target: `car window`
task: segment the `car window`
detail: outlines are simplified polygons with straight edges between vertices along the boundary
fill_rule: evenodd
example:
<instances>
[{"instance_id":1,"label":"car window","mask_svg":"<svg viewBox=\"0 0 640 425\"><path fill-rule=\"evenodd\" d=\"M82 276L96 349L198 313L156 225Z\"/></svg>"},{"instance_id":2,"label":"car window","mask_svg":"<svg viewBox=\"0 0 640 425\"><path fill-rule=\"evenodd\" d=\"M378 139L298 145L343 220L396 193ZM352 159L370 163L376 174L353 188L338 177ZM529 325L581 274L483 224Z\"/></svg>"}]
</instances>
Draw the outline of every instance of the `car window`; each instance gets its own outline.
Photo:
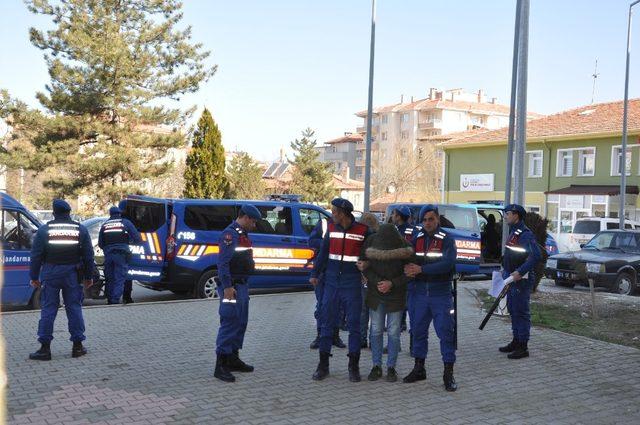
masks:
<instances>
[{"instance_id":1,"label":"car window","mask_svg":"<svg viewBox=\"0 0 640 425\"><path fill-rule=\"evenodd\" d=\"M104 223L102 222L97 222L87 227L91 240L94 245L98 243L99 232L102 224Z\"/></svg>"},{"instance_id":2,"label":"car window","mask_svg":"<svg viewBox=\"0 0 640 425\"><path fill-rule=\"evenodd\" d=\"M292 217L291 208L279 205L275 205L271 206L257 206L264 218L256 222L256 230L252 233L268 234L291 235L293 231Z\"/></svg>"},{"instance_id":3,"label":"car window","mask_svg":"<svg viewBox=\"0 0 640 425\"><path fill-rule=\"evenodd\" d=\"M31 248L32 240L37 229L37 225L23 214L17 211L9 210L2 210L2 219L0 225L0 238L4 249L9 250L26 250Z\"/></svg>"},{"instance_id":4,"label":"car window","mask_svg":"<svg viewBox=\"0 0 640 425\"><path fill-rule=\"evenodd\" d=\"M600 230L600 222L593 220L578 220L574 226L573 231L574 234L597 234Z\"/></svg>"},{"instance_id":5,"label":"car window","mask_svg":"<svg viewBox=\"0 0 640 425\"><path fill-rule=\"evenodd\" d=\"M465 208L447 205L440 205L438 209L440 215L442 227L447 227L477 232L480 230L479 225L478 214L474 208Z\"/></svg>"},{"instance_id":6,"label":"car window","mask_svg":"<svg viewBox=\"0 0 640 425\"><path fill-rule=\"evenodd\" d=\"M326 218L326 216L316 210L312 209L301 208L299 211L300 215L301 224L304 231L308 236L317 224L322 218Z\"/></svg>"},{"instance_id":7,"label":"car window","mask_svg":"<svg viewBox=\"0 0 640 425\"><path fill-rule=\"evenodd\" d=\"M638 239L639 235L632 233L618 233L615 242L615 246L623 249L627 251L640 251Z\"/></svg>"},{"instance_id":8,"label":"car window","mask_svg":"<svg viewBox=\"0 0 640 425\"><path fill-rule=\"evenodd\" d=\"M185 207L184 221L187 226L193 230L216 231L222 231L237 218L237 208L233 205L189 205Z\"/></svg>"},{"instance_id":9,"label":"car window","mask_svg":"<svg viewBox=\"0 0 640 425\"><path fill-rule=\"evenodd\" d=\"M585 246L585 248L593 247L594 248L601 249L611 247L615 234L616 233L610 232L602 232L593 237Z\"/></svg>"},{"instance_id":10,"label":"car window","mask_svg":"<svg viewBox=\"0 0 640 425\"><path fill-rule=\"evenodd\" d=\"M606 224L606 228L607 230L611 230L618 229L619 227L619 223L615 222L607 222Z\"/></svg>"}]
</instances>

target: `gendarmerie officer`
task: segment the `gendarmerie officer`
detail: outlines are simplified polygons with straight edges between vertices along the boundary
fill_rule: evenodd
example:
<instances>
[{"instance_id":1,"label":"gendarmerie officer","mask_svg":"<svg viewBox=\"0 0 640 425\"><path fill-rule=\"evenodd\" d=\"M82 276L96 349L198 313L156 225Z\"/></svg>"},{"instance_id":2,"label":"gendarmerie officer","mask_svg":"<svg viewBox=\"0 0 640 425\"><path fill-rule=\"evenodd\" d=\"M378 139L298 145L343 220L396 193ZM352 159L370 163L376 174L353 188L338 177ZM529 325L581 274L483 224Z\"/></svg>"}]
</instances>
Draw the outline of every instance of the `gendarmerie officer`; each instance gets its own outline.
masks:
<instances>
[{"instance_id":1,"label":"gendarmerie officer","mask_svg":"<svg viewBox=\"0 0 640 425\"><path fill-rule=\"evenodd\" d=\"M93 246L87 229L82 225L72 220L70 216L71 208L65 200L55 199L52 206L54 219L39 228L35 237L31 252L30 272L31 286L40 287L41 315L38 327L38 339L42 347L28 357L34 360L51 360L50 344L53 338L54 323L60 303L60 291L62 294L68 322L68 327L72 343L72 358L80 357L87 353L82 343L85 339L85 327L82 312L82 304L84 297L83 287L80 282L87 288L91 286L94 263Z\"/></svg>"},{"instance_id":2,"label":"gendarmerie officer","mask_svg":"<svg viewBox=\"0 0 640 425\"><path fill-rule=\"evenodd\" d=\"M534 235L524 222L526 211L521 205L511 204L504 208L506 221L509 226L509 237L505 246L503 261L503 278L507 278L510 274L514 279L507 294L507 307L511 318L513 337L512 341L505 346L499 348L499 352L510 353L507 358L514 359L529 357L528 346L531 325L530 316L530 295L534 279L529 275L533 273L536 263L541 260L541 252Z\"/></svg>"},{"instance_id":3,"label":"gendarmerie officer","mask_svg":"<svg viewBox=\"0 0 640 425\"><path fill-rule=\"evenodd\" d=\"M219 379L226 382L235 382L235 376L230 372L252 372L255 368L247 364L239 358L239 351L243 346L244 337L248 322L249 296L247 284L247 278L255 269L251 244L248 233L256 228L256 222L262 218L260 211L254 205L244 204L240 209L237 219L230 224L222 233L219 240L218 273L220 283L217 289L220 301L219 311L220 325L216 341L216 350L217 358L214 376Z\"/></svg>"},{"instance_id":4,"label":"gendarmerie officer","mask_svg":"<svg viewBox=\"0 0 640 425\"><path fill-rule=\"evenodd\" d=\"M403 380L406 384L426 379L425 361L428 350L428 330L432 320L437 335L440 341L440 350L444 365L443 382L447 391L455 391L457 387L453 374L453 367L456 359L455 350L455 323L453 307L452 284L457 253L454 238L440 228L440 219L437 206L429 204L421 209L418 219L422 222L423 228L414 235L413 244L416 256L422 258L422 264L409 264L405 266L405 274L415 279L409 284L408 303L413 344L412 353L415 358L414 369Z\"/></svg>"},{"instance_id":5,"label":"gendarmerie officer","mask_svg":"<svg viewBox=\"0 0 640 425\"><path fill-rule=\"evenodd\" d=\"M411 213L411 209L407 206L399 206L394 208L391 215L391 219L392 223L396 226L401 235L402 235L410 244L413 238L413 234L415 227L410 223Z\"/></svg>"},{"instance_id":6,"label":"gendarmerie officer","mask_svg":"<svg viewBox=\"0 0 640 425\"><path fill-rule=\"evenodd\" d=\"M327 233L324 238L311 275L310 282L314 287L320 283L318 277L323 271L325 275L323 297L321 309L321 332L319 352L320 361L313 376L313 380L321 380L327 377L329 373L329 360L338 311L340 306L344 307L347 317L347 324L349 331L348 349L349 365L349 379L353 382L360 382L359 362L361 346L360 316L362 308L362 276L357 267L357 263L360 257L365 238L370 234L367 225L355 221L353 214L353 205L347 199L337 198L331 201L333 223L329 224Z\"/></svg>"}]
</instances>

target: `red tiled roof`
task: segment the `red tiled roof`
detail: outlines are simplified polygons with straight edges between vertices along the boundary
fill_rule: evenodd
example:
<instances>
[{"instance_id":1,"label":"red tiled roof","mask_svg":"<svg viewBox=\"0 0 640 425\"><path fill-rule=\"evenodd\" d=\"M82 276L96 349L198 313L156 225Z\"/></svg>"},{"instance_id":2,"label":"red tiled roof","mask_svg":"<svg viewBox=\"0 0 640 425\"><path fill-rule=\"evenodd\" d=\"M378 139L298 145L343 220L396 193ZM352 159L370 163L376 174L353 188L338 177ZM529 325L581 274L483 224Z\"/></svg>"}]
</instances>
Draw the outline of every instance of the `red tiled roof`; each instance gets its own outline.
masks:
<instances>
[{"instance_id":1,"label":"red tiled roof","mask_svg":"<svg viewBox=\"0 0 640 425\"><path fill-rule=\"evenodd\" d=\"M527 125L527 139L549 139L599 135L622 134L623 101L588 105L529 121ZM454 138L440 144L445 148L473 145L507 143L508 127L495 130L479 131L475 130L459 134ZM640 133L640 99L630 99L629 103L628 122L628 132L634 134Z\"/></svg>"},{"instance_id":2,"label":"red tiled roof","mask_svg":"<svg viewBox=\"0 0 640 425\"><path fill-rule=\"evenodd\" d=\"M355 180L341 176L342 175L332 174L333 180L332 182L335 189L356 190L364 190L364 182L357 180Z\"/></svg>"},{"instance_id":3,"label":"red tiled roof","mask_svg":"<svg viewBox=\"0 0 640 425\"><path fill-rule=\"evenodd\" d=\"M336 144L341 143L356 142L362 142L363 140L363 136L357 133L353 133L353 134L344 136L339 138L330 140L324 143L327 144Z\"/></svg>"}]
</instances>

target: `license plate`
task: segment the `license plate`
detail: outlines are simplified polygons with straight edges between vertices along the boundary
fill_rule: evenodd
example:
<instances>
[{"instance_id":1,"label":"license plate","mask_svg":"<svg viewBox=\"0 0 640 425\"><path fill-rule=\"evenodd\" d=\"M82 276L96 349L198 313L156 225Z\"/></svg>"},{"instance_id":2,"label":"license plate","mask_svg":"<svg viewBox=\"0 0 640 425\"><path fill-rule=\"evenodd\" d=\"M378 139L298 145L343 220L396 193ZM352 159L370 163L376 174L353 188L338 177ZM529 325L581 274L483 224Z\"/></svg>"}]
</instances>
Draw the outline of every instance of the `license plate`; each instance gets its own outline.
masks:
<instances>
[{"instance_id":1,"label":"license plate","mask_svg":"<svg viewBox=\"0 0 640 425\"><path fill-rule=\"evenodd\" d=\"M572 275L572 273L566 272L557 272L557 277L560 278L567 279L571 279Z\"/></svg>"}]
</instances>

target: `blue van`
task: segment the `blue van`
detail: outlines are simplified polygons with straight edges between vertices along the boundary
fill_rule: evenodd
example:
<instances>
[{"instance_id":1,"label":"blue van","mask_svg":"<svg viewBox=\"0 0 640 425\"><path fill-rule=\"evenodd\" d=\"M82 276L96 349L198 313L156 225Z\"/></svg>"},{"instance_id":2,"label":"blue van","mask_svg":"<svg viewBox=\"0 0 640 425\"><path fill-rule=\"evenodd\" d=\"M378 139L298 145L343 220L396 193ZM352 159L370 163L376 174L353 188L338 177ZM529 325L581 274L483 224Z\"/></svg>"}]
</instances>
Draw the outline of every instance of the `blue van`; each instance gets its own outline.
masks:
<instances>
[{"instance_id":1,"label":"blue van","mask_svg":"<svg viewBox=\"0 0 640 425\"><path fill-rule=\"evenodd\" d=\"M501 223L502 207L498 205L490 205L438 204L441 221L441 226L456 239L457 257L456 271L461 274L490 274L494 270L498 270L500 266L498 259L485 259L482 254L483 250L481 243L481 224L483 219L486 225L486 219L490 214L495 215L497 222ZM395 203L387 206L385 217L390 220L391 212L397 207L405 205L411 209L412 217L417 217L421 208L427 204L413 204ZM413 223L419 226L420 223Z\"/></svg>"},{"instance_id":2,"label":"blue van","mask_svg":"<svg viewBox=\"0 0 640 425\"><path fill-rule=\"evenodd\" d=\"M248 235L252 239L256 273L248 281L252 289L302 288L307 286L314 252L308 245L308 236L319 220L329 217L328 212L317 206L298 202L296 197L284 197L263 201L188 199L170 199L141 196L128 196L125 200L124 215L129 218L140 232L143 240L142 245L130 246L131 254L129 276L147 288L158 290L170 290L176 293L192 293L199 298L216 298L218 242L221 232L237 217L239 209L244 203L252 203L262 212L263 219L258 221L256 230Z\"/></svg>"},{"instance_id":3,"label":"blue van","mask_svg":"<svg viewBox=\"0 0 640 425\"><path fill-rule=\"evenodd\" d=\"M2 272L3 282L0 300L3 306L22 306L29 305L34 308L39 308L40 299L39 295L40 291L30 286L29 267L32 241L37 229L41 226L41 222L19 202L5 193L0 193L0 205L2 209L2 220L0 224L0 232L2 244L2 253L0 265Z\"/></svg>"}]
</instances>

